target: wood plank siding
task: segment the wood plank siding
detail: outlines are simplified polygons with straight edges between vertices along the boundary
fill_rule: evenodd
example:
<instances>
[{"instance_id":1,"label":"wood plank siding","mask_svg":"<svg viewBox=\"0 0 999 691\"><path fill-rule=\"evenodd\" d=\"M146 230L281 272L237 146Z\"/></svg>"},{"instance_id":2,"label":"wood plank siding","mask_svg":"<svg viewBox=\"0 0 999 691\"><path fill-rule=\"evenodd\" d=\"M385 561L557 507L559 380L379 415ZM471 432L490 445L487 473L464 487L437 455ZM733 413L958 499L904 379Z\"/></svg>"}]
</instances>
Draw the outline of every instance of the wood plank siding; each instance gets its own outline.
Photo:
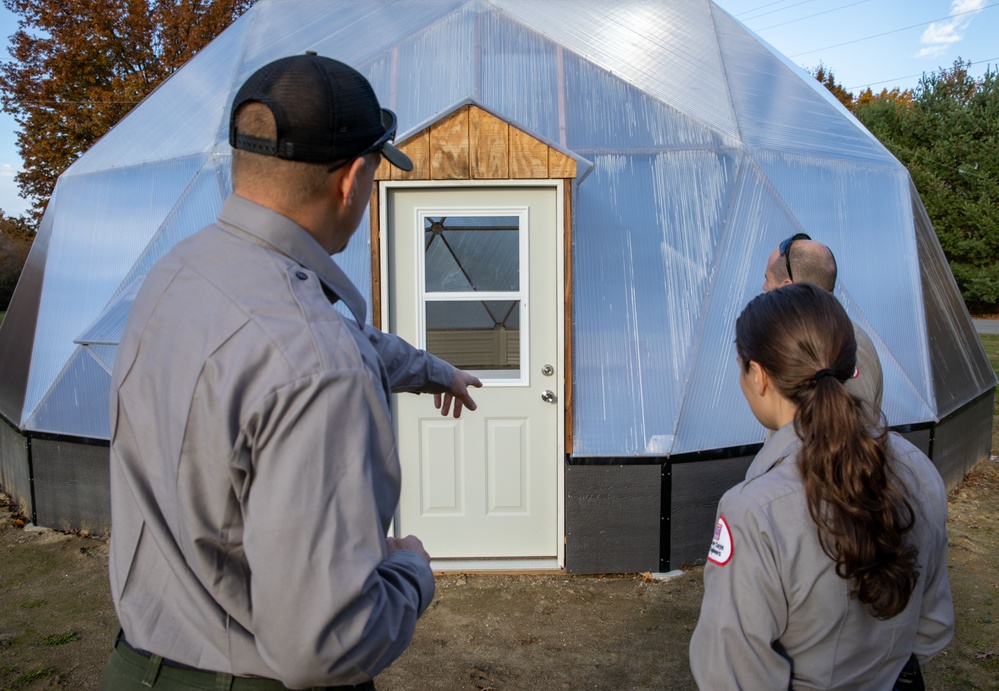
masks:
<instances>
[{"instance_id":1,"label":"wood plank siding","mask_svg":"<svg viewBox=\"0 0 999 691\"><path fill-rule=\"evenodd\" d=\"M576 160L474 105L465 105L396 145L412 159L415 168L408 172L399 170L383 160L376 174L376 180L442 180L571 179L577 176Z\"/></svg>"}]
</instances>

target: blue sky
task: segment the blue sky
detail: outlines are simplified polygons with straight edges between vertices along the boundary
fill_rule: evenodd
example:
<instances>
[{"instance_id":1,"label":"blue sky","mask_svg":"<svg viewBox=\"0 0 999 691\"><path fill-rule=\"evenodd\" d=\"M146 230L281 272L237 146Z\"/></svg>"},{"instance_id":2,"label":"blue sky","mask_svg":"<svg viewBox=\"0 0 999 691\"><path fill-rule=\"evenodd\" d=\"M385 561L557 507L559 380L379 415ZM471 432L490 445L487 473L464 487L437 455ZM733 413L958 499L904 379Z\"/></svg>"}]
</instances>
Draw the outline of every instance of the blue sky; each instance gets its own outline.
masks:
<instances>
[{"instance_id":1,"label":"blue sky","mask_svg":"<svg viewBox=\"0 0 999 691\"><path fill-rule=\"evenodd\" d=\"M958 57L975 62L970 71L977 76L984 72L988 64L999 66L999 0L715 0L718 4L795 63L806 68L813 68L821 63L831 69L840 84L855 92L869 85L876 91L897 86L903 88L915 88L921 74L950 66ZM15 146L16 124L9 115L0 113L0 208L10 215L17 215L27 209L27 203L18 197L13 177L22 165ZM0 59L9 60L8 37L16 31L16 17L0 4Z\"/></svg>"},{"instance_id":2,"label":"blue sky","mask_svg":"<svg viewBox=\"0 0 999 691\"><path fill-rule=\"evenodd\" d=\"M868 85L877 92L884 88L914 88L923 72L936 72L941 67L949 68L958 57L974 62L971 73L980 76L990 62L994 70L999 63L999 0L714 0L723 8L795 63L805 68L815 68L820 62L833 71L838 83L855 93Z\"/></svg>"}]
</instances>

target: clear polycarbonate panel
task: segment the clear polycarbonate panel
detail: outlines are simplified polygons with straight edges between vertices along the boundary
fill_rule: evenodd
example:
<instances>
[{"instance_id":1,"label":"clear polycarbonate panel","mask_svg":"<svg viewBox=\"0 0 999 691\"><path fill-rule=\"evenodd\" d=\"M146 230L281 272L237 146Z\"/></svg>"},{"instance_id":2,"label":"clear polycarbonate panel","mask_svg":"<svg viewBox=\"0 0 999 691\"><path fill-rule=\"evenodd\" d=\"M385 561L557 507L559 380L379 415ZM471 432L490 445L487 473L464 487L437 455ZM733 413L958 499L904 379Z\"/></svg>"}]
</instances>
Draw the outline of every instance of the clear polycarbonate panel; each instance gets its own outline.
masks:
<instances>
[{"instance_id":1,"label":"clear polycarbonate panel","mask_svg":"<svg viewBox=\"0 0 999 691\"><path fill-rule=\"evenodd\" d=\"M358 2L354 0L270 0L257 3L253 9L253 24L245 44L244 65L240 82L262 65L281 56L300 54L308 50L355 65L419 32L464 4L469 0L381 0L377 2Z\"/></svg>"},{"instance_id":2,"label":"clear polycarbonate panel","mask_svg":"<svg viewBox=\"0 0 999 691\"><path fill-rule=\"evenodd\" d=\"M905 381L896 381L891 371L886 372L883 404L891 424L900 425L926 421L906 418L903 409L911 414L933 399L931 392L930 365L926 355L925 331L913 331L913 325L922 323L923 297L919 279L916 246L912 231L907 172L899 166L891 168L761 150L756 150L752 154L803 228L812 238L829 246L837 260L839 286L851 296L854 307L850 318L871 325L904 374ZM919 405L914 408L904 398L910 396L912 386L918 393ZM897 270L886 277L886 257Z\"/></svg>"},{"instance_id":3,"label":"clear polycarbonate panel","mask_svg":"<svg viewBox=\"0 0 999 691\"><path fill-rule=\"evenodd\" d=\"M933 389L936 397L936 412L939 420L996 385L996 378L981 341L976 332L939 242L914 186L911 186L911 196L923 297L922 303L925 310L925 331L928 337L929 356L932 364Z\"/></svg>"},{"instance_id":4,"label":"clear polycarbonate panel","mask_svg":"<svg viewBox=\"0 0 999 691\"><path fill-rule=\"evenodd\" d=\"M110 374L81 346L77 346L63 369L59 373L50 389L25 422L24 429L36 432L44 432L98 439L109 439L108 411L110 384Z\"/></svg>"},{"instance_id":5,"label":"clear polycarbonate panel","mask_svg":"<svg viewBox=\"0 0 999 691\"><path fill-rule=\"evenodd\" d=\"M229 192L229 156L214 156L207 159L178 199L162 223L122 280L112 298L117 299L122 291L129 290L133 293L128 300L129 307L134 297L136 279L146 275L152 266L176 244L206 226L214 223L225 199ZM101 335L105 342L118 343L111 333L106 332Z\"/></svg>"},{"instance_id":6,"label":"clear polycarbonate panel","mask_svg":"<svg viewBox=\"0 0 999 691\"><path fill-rule=\"evenodd\" d=\"M239 19L154 91L68 169L67 174L78 175L108 168L117 168L210 152L216 146L220 122L227 122L229 102L245 36L246 22Z\"/></svg>"},{"instance_id":7,"label":"clear polycarbonate panel","mask_svg":"<svg viewBox=\"0 0 999 691\"><path fill-rule=\"evenodd\" d=\"M338 265L356 286L366 302L366 312L363 320L371 324L372 320L371 295L371 271L372 253L370 211L369 207L365 212L354 235L350 240L344 251L332 257L333 261ZM343 316L353 317L342 301L338 301L334 306Z\"/></svg>"},{"instance_id":8,"label":"clear polycarbonate panel","mask_svg":"<svg viewBox=\"0 0 999 691\"><path fill-rule=\"evenodd\" d=\"M688 368L682 411L672 450L674 454L738 446L763 441L763 429L752 413L741 392L734 344L736 319L750 300L761 292L768 257L779 240L799 232L801 228L774 192L767 179L753 161L744 159L734 186L727 224L719 240L712 281L702 302L696 339L691 346L692 355Z\"/></svg>"},{"instance_id":9,"label":"clear polycarbonate panel","mask_svg":"<svg viewBox=\"0 0 999 691\"><path fill-rule=\"evenodd\" d=\"M57 184L58 201L50 207L52 228L30 373L23 415L28 416L46 393L55 377L77 347L73 342L102 311L139 254L170 211L197 171L203 157L186 158L84 175L62 175Z\"/></svg>"},{"instance_id":10,"label":"clear polycarbonate panel","mask_svg":"<svg viewBox=\"0 0 999 691\"><path fill-rule=\"evenodd\" d=\"M819 94L806 80L816 81L801 70L795 71L784 61L779 59L754 36L726 13L719 11L714 13L731 96L743 142L748 145L856 161L877 162L892 166L897 165L890 153L857 123L842 106L835 105Z\"/></svg>"},{"instance_id":11,"label":"clear polycarbonate panel","mask_svg":"<svg viewBox=\"0 0 999 691\"><path fill-rule=\"evenodd\" d=\"M437 17L417 32L355 66L369 79L382 105L394 110L398 114L400 140L408 134L428 125L452 106L477 95L479 79L476 45L479 22L478 2L474 1L452 13ZM426 7L426 2L415 2L412 10Z\"/></svg>"},{"instance_id":12,"label":"clear polycarbonate panel","mask_svg":"<svg viewBox=\"0 0 999 691\"><path fill-rule=\"evenodd\" d=\"M564 117L566 134L564 146L576 153L590 157L596 153L612 153L638 149L689 148L713 149L738 147L738 141L681 112L677 107L654 98L637 87L622 80L620 76L592 64L577 55L566 52L562 59L565 69L565 108Z\"/></svg>"},{"instance_id":13,"label":"clear polycarbonate panel","mask_svg":"<svg viewBox=\"0 0 999 691\"><path fill-rule=\"evenodd\" d=\"M691 372L692 347L705 301L710 290L730 199L729 192L736 174L736 157L729 152L684 151L665 154L596 157L594 172L579 186L576 201L574 239L574 453L583 455L660 454L672 443L684 389Z\"/></svg>"},{"instance_id":14,"label":"clear polycarbonate panel","mask_svg":"<svg viewBox=\"0 0 999 691\"><path fill-rule=\"evenodd\" d=\"M81 335L74 339L74 343L90 346L119 344L132 305L144 278L145 273L132 280L124 290L117 293L93 323L86 328Z\"/></svg>"},{"instance_id":15,"label":"clear polycarbonate panel","mask_svg":"<svg viewBox=\"0 0 999 691\"><path fill-rule=\"evenodd\" d=\"M298 54L308 50L349 63L368 77L383 106L396 110L400 118L399 131L402 135L417 123L433 114L425 108L433 100L424 91L436 90L439 99L442 91L462 94L451 102L468 95L473 78L470 58L474 37L476 1L402 0L375 3L350 0L273 0L259 3L253 7L253 26L248 37L244 61L237 83L241 82L262 65L281 56ZM432 84L428 82L426 75L433 75Z\"/></svg>"},{"instance_id":16,"label":"clear polycarbonate panel","mask_svg":"<svg viewBox=\"0 0 999 691\"><path fill-rule=\"evenodd\" d=\"M882 411L889 426L931 421L936 419L935 406L932 399L927 398L927 378L928 368L907 371L870 322L843 283L838 282L835 294L854 322L866 332L874 344L881 364L883 380Z\"/></svg>"},{"instance_id":17,"label":"clear polycarbonate panel","mask_svg":"<svg viewBox=\"0 0 999 691\"><path fill-rule=\"evenodd\" d=\"M85 350L108 374L112 374L113 365L117 350L117 345L86 345Z\"/></svg>"},{"instance_id":18,"label":"clear polycarbonate panel","mask_svg":"<svg viewBox=\"0 0 999 691\"><path fill-rule=\"evenodd\" d=\"M503 118L545 140L564 145L560 138L559 103L561 98L559 87L561 76L559 72L560 55L558 46L546 37L530 30L500 11L479 14L480 38L476 53L479 67L478 83L475 96L484 106L503 114ZM525 84L530 84L530 96L525 95Z\"/></svg>"},{"instance_id":19,"label":"clear polycarbonate panel","mask_svg":"<svg viewBox=\"0 0 999 691\"><path fill-rule=\"evenodd\" d=\"M178 242L196 232L201 228L214 222L227 190L228 178L219 168L218 161L212 158L199 172L115 291L109 303L95 321L76 338L74 342L90 346L97 344L117 345L120 341L132 305L143 280L151 267Z\"/></svg>"},{"instance_id":20,"label":"clear polycarbonate panel","mask_svg":"<svg viewBox=\"0 0 999 691\"><path fill-rule=\"evenodd\" d=\"M626 82L729 137L737 137L736 125L726 90L718 47L708 3L704 0L657 1L618 3L601 0L494 0L494 5L529 27Z\"/></svg>"},{"instance_id":21,"label":"clear polycarbonate panel","mask_svg":"<svg viewBox=\"0 0 999 691\"><path fill-rule=\"evenodd\" d=\"M52 208L58 197L58 190L56 190L42 219L3 320L0 324L0 388L0 415L19 427L23 422L23 407L31 364L33 347L36 336L37 319L52 227Z\"/></svg>"}]
</instances>

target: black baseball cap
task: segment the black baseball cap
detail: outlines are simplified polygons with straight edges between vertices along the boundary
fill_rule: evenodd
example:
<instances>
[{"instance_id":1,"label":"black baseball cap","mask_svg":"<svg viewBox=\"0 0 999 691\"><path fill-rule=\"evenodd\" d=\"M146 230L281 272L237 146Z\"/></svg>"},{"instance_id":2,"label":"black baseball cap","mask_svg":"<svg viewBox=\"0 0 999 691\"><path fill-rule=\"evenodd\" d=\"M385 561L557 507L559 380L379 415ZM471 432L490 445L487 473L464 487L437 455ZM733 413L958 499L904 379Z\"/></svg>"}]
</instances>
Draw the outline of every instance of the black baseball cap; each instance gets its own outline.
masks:
<instances>
[{"instance_id":1,"label":"black baseball cap","mask_svg":"<svg viewBox=\"0 0 999 691\"><path fill-rule=\"evenodd\" d=\"M377 150L393 165L405 171L413 170L412 160L392 144L396 132L397 118L391 110L381 108L370 84L364 76L345 63L310 52L305 54L281 58L262 67L249 77L236 94L231 110L229 141L233 148L289 160L324 164L345 163ZM268 107L275 119L278 139L272 140L236 133L235 116L241 106L250 102L259 102Z\"/></svg>"}]
</instances>

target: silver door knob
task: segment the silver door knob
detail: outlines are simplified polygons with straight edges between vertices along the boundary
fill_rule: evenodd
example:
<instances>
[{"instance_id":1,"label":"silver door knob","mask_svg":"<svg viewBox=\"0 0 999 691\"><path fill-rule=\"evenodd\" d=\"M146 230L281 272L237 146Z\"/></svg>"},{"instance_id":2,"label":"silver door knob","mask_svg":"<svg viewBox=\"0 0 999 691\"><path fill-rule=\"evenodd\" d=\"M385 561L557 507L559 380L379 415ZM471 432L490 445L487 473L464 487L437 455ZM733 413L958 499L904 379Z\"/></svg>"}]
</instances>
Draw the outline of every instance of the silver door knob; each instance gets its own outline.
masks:
<instances>
[{"instance_id":1,"label":"silver door knob","mask_svg":"<svg viewBox=\"0 0 999 691\"><path fill-rule=\"evenodd\" d=\"M554 393L550 390L545 390L541 396L542 400L547 403L553 403L556 401L556 397Z\"/></svg>"}]
</instances>

